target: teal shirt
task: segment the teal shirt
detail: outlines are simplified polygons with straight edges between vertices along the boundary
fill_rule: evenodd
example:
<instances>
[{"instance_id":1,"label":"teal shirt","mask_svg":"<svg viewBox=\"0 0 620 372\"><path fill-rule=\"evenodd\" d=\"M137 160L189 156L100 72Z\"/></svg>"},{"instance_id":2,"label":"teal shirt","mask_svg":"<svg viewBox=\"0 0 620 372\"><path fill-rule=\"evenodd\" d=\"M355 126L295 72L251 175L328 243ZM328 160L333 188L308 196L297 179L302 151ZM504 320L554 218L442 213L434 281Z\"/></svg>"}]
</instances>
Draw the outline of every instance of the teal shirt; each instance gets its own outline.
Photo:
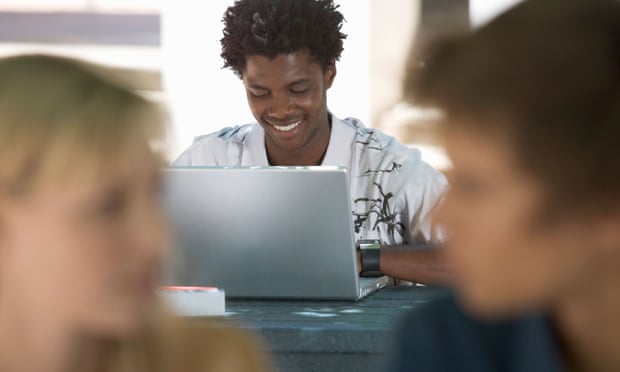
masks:
<instances>
[{"instance_id":1,"label":"teal shirt","mask_svg":"<svg viewBox=\"0 0 620 372\"><path fill-rule=\"evenodd\" d=\"M396 344L389 371L393 372L426 371L438 372L442 371L511 372L544 372L565 371L558 348L555 334L548 319L540 314L534 314L499 322L483 322L472 319L463 313L454 298L448 297L429 304L408 314L398 328Z\"/></svg>"}]
</instances>

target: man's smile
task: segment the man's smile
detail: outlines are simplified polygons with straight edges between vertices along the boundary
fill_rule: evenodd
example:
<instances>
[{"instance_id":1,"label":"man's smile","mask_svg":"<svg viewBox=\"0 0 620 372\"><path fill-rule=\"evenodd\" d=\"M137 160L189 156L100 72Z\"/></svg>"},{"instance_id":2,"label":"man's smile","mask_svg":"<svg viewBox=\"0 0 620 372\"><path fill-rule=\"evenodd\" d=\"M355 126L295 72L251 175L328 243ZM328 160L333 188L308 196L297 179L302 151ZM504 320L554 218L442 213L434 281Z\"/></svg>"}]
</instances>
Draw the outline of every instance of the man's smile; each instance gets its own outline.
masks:
<instances>
[{"instance_id":1,"label":"man's smile","mask_svg":"<svg viewBox=\"0 0 620 372\"><path fill-rule=\"evenodd\" d=\"M273 122L275 121L266 120L266 123L280 132L289 132L299 127L303 120L304 119L296 119L294 120L283 121Z\"/></svg>"},{"instance_id":2,"label":"man's smile","mask_svg":"<svg viewBox=\"0 0 620 372\"><path fill-rule=\"evenodd\" d=\"M282 125L271 124L273 127L279 131L286 132L290 131L294 129L300 125L301 121L302 120L298 120L291 123L290 124Z\"/></svg>"}]
</instances>

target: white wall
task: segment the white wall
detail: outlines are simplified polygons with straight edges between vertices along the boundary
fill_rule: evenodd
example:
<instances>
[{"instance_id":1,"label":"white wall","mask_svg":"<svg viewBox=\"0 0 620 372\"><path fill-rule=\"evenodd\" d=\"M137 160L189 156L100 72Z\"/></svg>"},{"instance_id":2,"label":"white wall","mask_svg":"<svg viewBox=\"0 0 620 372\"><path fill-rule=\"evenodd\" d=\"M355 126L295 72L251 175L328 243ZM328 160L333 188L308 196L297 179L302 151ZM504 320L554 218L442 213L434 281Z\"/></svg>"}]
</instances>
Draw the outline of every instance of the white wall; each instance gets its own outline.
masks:
<instances>
[{"instance_id":1,"label":"white wall","mask_svg":"<svg viewBox=\"0 0 620 372\"><path fill-rule=\"evenodd\" d=\"M11 11L42 11L46 12L51 11L61 11L80 12L84 11L133 13L159 12L160 6L159 1L147 0L0 0L0 9Z\"/></svg>"},{"instance_id":2,"label":"white wall","mask_svg":"<svg viewBox=\"0 0 620 372\"><path fill-rule=\"evenodd\" d=\"M523 0L470 0L470 18L471 22L474 27L480 27L511 7L521 2Z\"/></svg>"},{"instance_id":3,"label":"white wall","mask_svg":"<svg viewBox=\"0 0 620 372\"><path fill-rule=\"evenodd\" d=\"M389 131L389 124L383 122L382 114L391 109L402 100L402 82L405 77L405 70L418 22L420 10L420 2L416 0L371 0L372 13L371 18L371 38L370 46L372 53L370 57L371 77L371 119L373 126Z\"/></svg>"},{"instance_id":4,"label":"white wall","mask_svg":"<svg viewBox=\"0 0 620 372\"><path fill-rule=\"evenodd\" d=\"M222 34L222 16L226 8L232 4L233 0L184 0L182 5L173 0L164 0L162 11L162 68L164 87L167 93L173 124L171 157L175 157L190 144L194 136L214 131L223 127L255 121L248 108L242 84L232 71L221 69L220 47L219 40ZM368 123L370 115L369 89L370 0L339 0L340 10L347 19L342 30L349 35L344 44L345 49L338 65L338 73L335 83L328 93L328 106L338 117L355 116Z\"/></svg>"}]
</instances>

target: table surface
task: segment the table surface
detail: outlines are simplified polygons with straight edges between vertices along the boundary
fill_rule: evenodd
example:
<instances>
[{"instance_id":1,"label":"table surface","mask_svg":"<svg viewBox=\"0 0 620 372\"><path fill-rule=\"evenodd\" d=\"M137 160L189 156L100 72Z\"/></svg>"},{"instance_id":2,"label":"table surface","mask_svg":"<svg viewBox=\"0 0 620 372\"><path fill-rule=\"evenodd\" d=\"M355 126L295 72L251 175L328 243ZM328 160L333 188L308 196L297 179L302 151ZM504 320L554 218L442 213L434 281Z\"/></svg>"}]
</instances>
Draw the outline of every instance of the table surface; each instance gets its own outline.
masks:
<instances>
[{"instance_id":1,"label":"table surface","mask_svg":"<svg viewBox=\"0 0 620 372\"><path fill-rule=\"evenodd\" d=\"M393 331L401 317L409 310L445 293L445 289L417 286L388 286L358 302L348 301L275 300L227 300L227 317L245 328L259 331L263 336L271 351L275 353L341 353L364 354L384 354L393 337Z\"/></svg>"}]
</instances>

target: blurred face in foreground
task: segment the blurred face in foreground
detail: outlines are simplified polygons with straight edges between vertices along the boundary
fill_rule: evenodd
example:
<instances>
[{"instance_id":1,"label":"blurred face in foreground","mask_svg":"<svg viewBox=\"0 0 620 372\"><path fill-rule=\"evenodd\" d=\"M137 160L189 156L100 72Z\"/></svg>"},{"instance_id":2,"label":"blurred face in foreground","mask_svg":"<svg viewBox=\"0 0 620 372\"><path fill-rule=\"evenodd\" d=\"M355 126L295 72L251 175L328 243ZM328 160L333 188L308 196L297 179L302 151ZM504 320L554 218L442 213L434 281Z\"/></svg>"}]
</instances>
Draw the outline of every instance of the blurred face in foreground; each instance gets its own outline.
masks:
<instances>
[{"instance_id":1,"label":"blurred face in foreground","mask_svg":"<svg viewBox=\"0 0 620 372\"><path fill-rule=\"evenodd\" d=\"M3 311L12 313L14 319L37 319L40 333L61 329L68 329L83 335L118 336L135 331L145 320L154 292L162 249L167 238L158 200L158 164L146 147L128 151L123 158L125 162L116 162L88 176L72 170L50 177L23 195L13 196L3 192L0 207L1 218L0 247L0 278Z\"/></svg>"},{"instance_id":2,"label":"blurred face in foreground","mask_svg":"<svg viewBox=\"0 0 620 372\"><path fill-rule=\"evenodd\" d=\"M543 217L542 212L545 207L545 191L540 183L519 165L511 147L501 136L489 134L463 124L447 128L445 146L454 166L450 174L451 188L438 216L451 235L444 253L455 271L455 284L464 306L473 313L488 317L502 316L533 309L551 306L557 301L568 298L577 291L583 292L588 286L596 285L598 274L606 268L606 260L612 255L617 255L618 233L611 220L600 217L585 217L565 216Z\"/></svg>"}]
</instances>

